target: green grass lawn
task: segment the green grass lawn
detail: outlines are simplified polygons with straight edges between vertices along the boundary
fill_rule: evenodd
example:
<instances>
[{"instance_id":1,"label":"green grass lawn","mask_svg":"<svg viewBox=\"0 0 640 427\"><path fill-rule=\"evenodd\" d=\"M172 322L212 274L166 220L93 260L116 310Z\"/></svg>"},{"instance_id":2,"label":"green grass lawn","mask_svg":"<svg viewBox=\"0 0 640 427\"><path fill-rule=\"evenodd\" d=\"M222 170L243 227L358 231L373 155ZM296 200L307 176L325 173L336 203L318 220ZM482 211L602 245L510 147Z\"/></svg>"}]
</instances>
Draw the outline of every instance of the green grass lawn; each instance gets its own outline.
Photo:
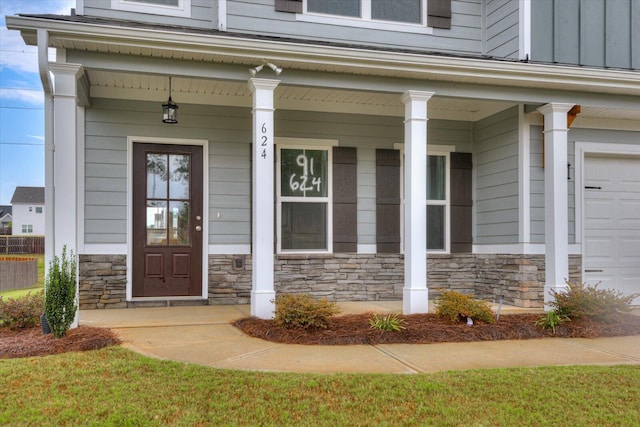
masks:
<instances>
[{"instance_id":1,"label":"green grass lawn","mask_svg":"<svg viewBox=\"0 0 640 427\"><path fill-rule=\"evenodd\" d=\"M9 290L0 292L0 296L7 298L18 298L23 296L30 292L39 290L44 288L45 264L44 255L1 255L4 257L38 257L38 280L32 287L25 289L13 290Z\"/></svg>"},{"instance_id":2,"label":"green grass lawn","mask_svg":"<svg viewBox=\"0 0 640 427\"><path fill-rule=\"evenodd\" d=\"M97 351L44 357L0 361L0 425L304 425L436 425L440 426L521 425L561 425L640 426L640 366L574 367L557 367L467 371L414 375L348 374L322 375L248 372L214 369L195 365L151 359L119 347L114 347Z\"/></svg>"}]
</instances>

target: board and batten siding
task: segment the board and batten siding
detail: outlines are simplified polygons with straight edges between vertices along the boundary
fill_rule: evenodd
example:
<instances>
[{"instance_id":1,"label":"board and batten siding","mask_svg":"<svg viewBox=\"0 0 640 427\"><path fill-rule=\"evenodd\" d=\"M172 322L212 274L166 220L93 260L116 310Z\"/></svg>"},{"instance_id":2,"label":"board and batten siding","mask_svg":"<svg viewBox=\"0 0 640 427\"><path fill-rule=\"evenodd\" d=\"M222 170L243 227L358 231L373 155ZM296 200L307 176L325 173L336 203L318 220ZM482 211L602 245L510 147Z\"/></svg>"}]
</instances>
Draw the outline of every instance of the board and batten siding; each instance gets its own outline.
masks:
<instances>
[{"instance_id":1,"label":"board and batten siding","mask_svg":"<svg viewBox=\"0 0 640 427\"><path fill-rule=\"evenodd\" d=\"M112 9L111 4L111 0L84 0L84 15L106 18L135 21L164 25L191 27L197 28L214 29L218 29L218 0L191 0L191 17L183 17L168 15L136 12ZM150 9L154 6L151 4L146 4Z\"/></svg>"},{"instance_id":2,"label":"board and batten siding","mask_svg":"<svg viewBox=\"0 0 640 427\"><path fill-rule=\"evenodd\" d=\"M482 47L482 31L481 0L452 0L452 25L451 29L434 29L432 34L418 34L380 29L354 27L346 23L339 25L298 21L295 13L275 12L274 0L228 0L227 5L227 31L267 36L284 37L342 43L358 44L388 48L409 49L475 54L480 54Z\"/></svg>"},{"instance_id":3,"label":"board and batten siding","mask_svg":"<svg viewBox=\"0 0 640 427\"><path fill-rule=\"evenodd\" d=\"M519 0L486 0L485 10L484 14L485 18L485 53L491 57L519 59Z\"/></svg>"},{"instance_id":4,"label":"board and batten siding","mask_svg":"<svg viewBox=\"0 0 640 427\"><path fill-rule=\"evenodd\" d=\"M513 107L479 121L474 124L474 139L473 164L475 170L474 183L475 205L475 227L474 244L506 244L518 242L518 107Z\"/></svg>"},{"instance_id":5,"label":"board and batten siding","mask_svg":"<svg viewBox=\"0 0 640 427\"><path fill-rule=\"evenodd\" d=\"M532 60L544 62L640 70L640 3L636 0L536 0L531 2L532 20Z\"/></svg>"}]
</instances>

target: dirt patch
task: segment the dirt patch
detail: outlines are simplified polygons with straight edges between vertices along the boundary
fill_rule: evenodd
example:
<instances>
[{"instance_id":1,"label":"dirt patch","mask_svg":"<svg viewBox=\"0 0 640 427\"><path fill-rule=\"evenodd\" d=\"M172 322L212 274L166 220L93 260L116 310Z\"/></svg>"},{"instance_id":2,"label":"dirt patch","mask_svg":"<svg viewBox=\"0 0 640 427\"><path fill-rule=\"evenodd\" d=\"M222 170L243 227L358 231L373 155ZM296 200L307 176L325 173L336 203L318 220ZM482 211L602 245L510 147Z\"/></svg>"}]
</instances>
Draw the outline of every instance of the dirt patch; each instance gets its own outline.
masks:
<instances>
[{"instance_id":1,"label":"dirt patch","mask_svg":"<svg viewBox=\"0 0 640 427\"><path fill-rule=\"evenodd\" d=\"M398 316L405 320L405 330L386 332L372 329L369 325L369 314L359 314L334 317L328 329L311 331L285 329L277 326L273 320L266 320L250 317L237 320L232 324L250 336L278 343L317 345L342 345L408 343L421 344L447 342L458 342L531 339L553 337L576 338L589 338L634 335L640 335L640 317L628 314L621 314L614 323L598 323L585 320L566 322L556 328L556 332L535 326L541 314L516 314L504 315L494 324L477 323L468 327L465 322L453 323L434 314L421 314Z\"/></svg>"},{"instance_id":2,"label":"dirt patch","mask_svg":"<svg viewBox=\"0 0 640 427\"><path fill-rule=\"evenodd\" d=\"M69 330L63 338L56 338L51 334L44 335L40 326L33 328L14 330L7 328L0 328L0 359L16 358L57 354L66 352L95 350L120 343L119 337L109 329L84 326Z\"/></svg>"}]
</instances>

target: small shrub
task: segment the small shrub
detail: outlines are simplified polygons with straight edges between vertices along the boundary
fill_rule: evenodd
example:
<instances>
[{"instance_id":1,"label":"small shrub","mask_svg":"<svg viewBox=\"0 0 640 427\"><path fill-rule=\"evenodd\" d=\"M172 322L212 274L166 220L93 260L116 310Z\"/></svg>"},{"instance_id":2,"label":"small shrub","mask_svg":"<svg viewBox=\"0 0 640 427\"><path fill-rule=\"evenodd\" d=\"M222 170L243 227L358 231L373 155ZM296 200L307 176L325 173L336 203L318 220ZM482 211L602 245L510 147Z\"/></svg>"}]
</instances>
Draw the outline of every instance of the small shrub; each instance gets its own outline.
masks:
<instances>
[{"instance_id":1,"label":"small shrub","mask_svg":"<svg viewBox=\"0 0 640 427\"><path fill-rule=\"evenodd\" d=\"M592 286L582 283L573 283L567 282L567 289L562 291L550 291L554 299L549 305L555 309L558 313L571 319L590 319L603 322L611 322L615 321L618 314L630 311L633 300L640 296L640 294L625 295L618 290L608 289L598 289L599 284Z\"/></svg>"},{"instance_id":2,"label":"small shrub","mask_svg":"<svg viewBox=\"0 0 640 427\"><path fill-rule=\"evenodd\" d=\"M406 328L404 327L405 320L394 313L385 315L372 314L369 318L369 322L371 329L375 329L383 331L399 331Z\"/></svg>"},{"instance_id":3,"label":"small shrub","mask_svg":"<svg viewBox=\"0 0 640 427\"><path fill-rule=\"evenodd\" d=\"M58 338L63 336L72 324L76 314L76 261L72 250L67 258L66 245L64 245L61 259L57 256L50 262L49 271L46 278L45 289L45 314L52 333Z\"/></svg>"},{"instance_id":4,"label":"small shrub","mask_svg":"<svg viewBox=\"0 0 640 427\"><path fill-rule=\"evenodd\" d=\"M8 298L6 301L0 296L0 322L1 326L16 329L30 328L38 325L40 321L40 316L44 309L44 295L42 290L32 293L32 291L21 297L15 298Z\"/></svg>"},{"instance_id":5,"label":"small shrub","mask_svg":"<svg viewBox=\"0 0 640 427\"><path fill-rule=\"evenodd\" d=\"M541 317L536 323L536 325L545 329L551 328L554 335L557 327L563 323L571 319L565 315L561 315L555 310L551 310L542 315Z\"/></svg>"},{"instance_id":6,"label":"small shrub","mask_svg":"<svg viewBox=\"0 0 640 427\"><path fill-rule=\"evenodd\" d=\"M277 296L276 301L275 322L280 326L289 329L300 329L304 330L321 329L326 329L330 322L330 317L340 312L336 304L327 300L326 298L316 299L307 294L284 294Z\"/></svg>"},{"instance_id":7,"label":"small shrub","mask_svg":"<svg viewBox=\"0 0 640 427\"><path fill-rule=\"evenodd\" d=\"M440 299L437 303L436 314L441 317L449 318L453 322L457 322L466 318L470 318L476 321L481 321L487 323L494 323L494 316L487 302L474 299L473 295L466 295L456 291L443 291Z\"/></svg>"}]
</instances>

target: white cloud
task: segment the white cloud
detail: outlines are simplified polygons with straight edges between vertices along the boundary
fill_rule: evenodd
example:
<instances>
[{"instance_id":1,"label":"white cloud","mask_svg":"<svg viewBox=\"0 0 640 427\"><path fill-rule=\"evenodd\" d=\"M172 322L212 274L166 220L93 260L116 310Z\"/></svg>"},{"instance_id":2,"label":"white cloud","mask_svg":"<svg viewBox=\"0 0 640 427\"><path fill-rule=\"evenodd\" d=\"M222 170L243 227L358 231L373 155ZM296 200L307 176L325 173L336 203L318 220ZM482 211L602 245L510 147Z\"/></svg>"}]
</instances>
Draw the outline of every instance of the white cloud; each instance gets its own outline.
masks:
<instances>
[{"instance_id":1,"label":"white cloud","mask_svg":"<svg viewBox=\"0 0 640 427\"><path fill-rule=\"evenodd\" d=\"M71 8L75 7L75 0L26 0L20 1L0 0L0 73L5 67L14 70L22 72L37 72L37 49L33 46L26 46L18 31L10 31L6 28L5 15L28 14L70 14Z\"/></svg>"},{"instance_id":2,"label":"white cloud","mask_svg":"<svg viewBox=\"0 0 640 427\"><path fill-rule=\"evenodd\" d=\"M40 106L44 104L44 98L42 90L24 89L14 89L0 88L0 100L4 102L5 101L16 101L27 104L35 106Z\"/></svg>"}]
</instances>

